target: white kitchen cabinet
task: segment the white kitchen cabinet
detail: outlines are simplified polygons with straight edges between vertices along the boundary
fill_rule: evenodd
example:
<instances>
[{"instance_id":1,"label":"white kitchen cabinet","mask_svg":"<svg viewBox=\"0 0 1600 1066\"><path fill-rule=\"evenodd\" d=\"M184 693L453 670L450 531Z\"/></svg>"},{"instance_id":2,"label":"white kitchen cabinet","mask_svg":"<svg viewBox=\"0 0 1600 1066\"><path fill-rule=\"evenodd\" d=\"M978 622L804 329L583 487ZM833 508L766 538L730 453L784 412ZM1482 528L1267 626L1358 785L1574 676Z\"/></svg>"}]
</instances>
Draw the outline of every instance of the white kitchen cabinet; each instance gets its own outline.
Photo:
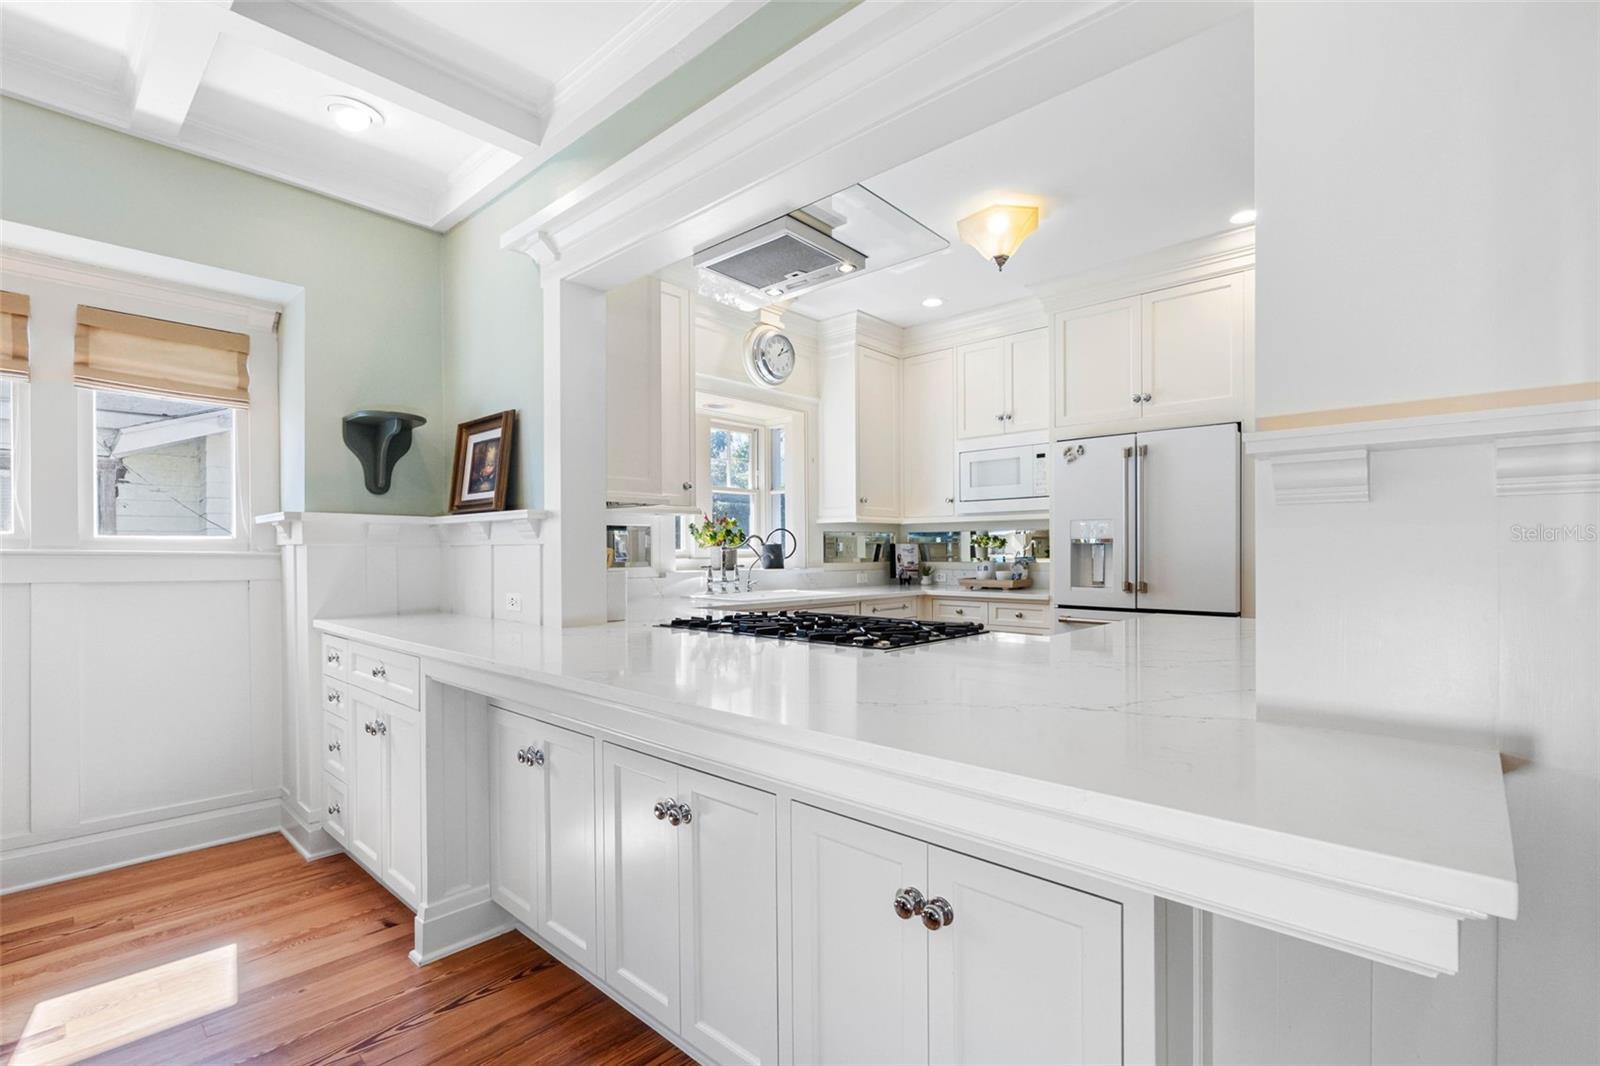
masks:
<instances>
[{"instance_id":1,"label":"white kitchen cabinet","mask_svg":"<svg viewBox=\"0 0 1600 1066\"><path fill-rule=\"evenodd\" d=\"M353 743L347 767L346 849L395 895L415 908L420 900L422 860L422 732L420 712L389 699L352 688L348 694Z\"/></svg>"},{"instance_id":2,"label":"white kitchen cabinet","mask_svg":"<svg viewBox=\"0 0 1600 1066\"><path fill-rule=\"evenodd\" d=\"M692 343L693 320L692 299L687 290L648 276L607 293L606 389L607 393L607 501L691 509L695 505L694 398Z\"/></svg>"},{"instance_id":3,"label":"white kitchen cabinet","mask_svg":"<svg viewBox=\"0 0 1600 1066\"><path fill-rule=\"evenodd\" d=\"M952 350L944 350L906 359L901 362L900 456L901 462L901 509L906 518L948 517L954 513L955 480L953 443L955 438L954 359Z\"/></svg>"},{"instance_id":4,"label":"white kitchen cabinet","mask_svg":"<svg viewBox=\"0 0 1600 1066\"><path fill-rule=\"evenodd\" d=\"M491 797L491 896L500 906L590 970L597 971L597 849L596 844L594 742L591 737L502 708L491 708L490 775Z\"/></svg>"},{"instance_id":5,"label":"white kitchen cabinet","mask_svg":"<svg viewBox=\"0 0 1600 1066\"><path fill-rule=\"evenodd\" d=\"M1142 391L1141 364L1141 299L1134 297L1067 311L1056 316L1059 358L1055 395L1055 424L1063 426L1119 421L1139 417L1139 395Z\"/></svg>"},{"instance_id":6,"label":"white kitchen cabinet","mask_svg":"<svg viewBox=\"0 0 1600 1066\"><path fill-rule=\"evenodd\" d=\"M1112 1063L1122 1061L1121 907L1118 903L945 849L929 847L927 890L949 901L956 921L928 936L929 1059L934 1063Z\"/></svg>"},{"instance_id":7,"label":"white kitchen cabinet","mask_svg":"<svg viewBox=\"0 0 1600 1066\"><path fill-rule=\"evenodd\" d=\"M794 1059L810 1063L876 1063L1119 1062L1122 1058L1122 921L1121 904L798 803L793 805L792 864L794 921L793 996Z\"/></svg>"},{"instance_id":8,"label":"white kitchen cabinet","mask_svg":"<svg viewBox=\"0 0 1600 1066\"><path fill-rule=\"evenodd\" d=\"M1154 291L1133 297L1061 312L1054 316L1057 364L1054 421L1057 428L1069 428L1084 434L1153 425L1175 426L1243 416L1246 338L1251 325L1246 318L1247 271Z\"/></svg>"},{"instance_id":9,"label":"white kitchen cabinet","mask_svg":"<svg viewBox=\"0 0 1600 1066\"><path fill-rule=\"evenodd\" d=\"M900 360L865 347L852 344L828 355L824 360L819 415L819 520L828 522L900 518Z\"/></svg>"},{"instance_id":10,"label":"white kitchen cabinet","mask_svg":"<svg viewBox=\"0 0 1600 1066\"><path fill-rule=\"evenodd\" d=\"M900 920L894 909L895 896L905 887L927 886L927 846L920 841L798 803L792 806L791 859L793 934L793 1061L811 1064L921 1063L928 1057L927 932L916 919Z\"/></svg>"},{"instance_id":11,"label":"white kitchen cabinet","mask_svg":"<svg viewBox=\"0 0 1600 1066\"><path fill-rule=\"evenodd\" d=\"M775 806L772 795L608 743L604 748L606 980L627 999L714 1062L770 1063L776 1060L777 963Z\"/></svg>"},{"instance_id":12,"label":"white kitchen cabinet","mask_svg":"<svg viewBox=\"0 0 1600 1066\"><path fill-rule=\"evenodd\" d=\"M956 438L986 437L1047 429L1050 423L1050 369L1048 329L1035 329L992 340L964 345L956 349Z\"/></svg>"},{"instance_id":13,"label":"white kitchen cabinet","mask_svg":"<svg viewBox=\"0 0 1600 1066\"><path fill-rule=\"evenodd\" d=\"M1140 417L1181 418L1186 420L1235 417L1243 403L1245 331L1244 276L1234 274L1153 292L1144 296L1141 365L1143 387Z\"/></svg>"}]
</instances>

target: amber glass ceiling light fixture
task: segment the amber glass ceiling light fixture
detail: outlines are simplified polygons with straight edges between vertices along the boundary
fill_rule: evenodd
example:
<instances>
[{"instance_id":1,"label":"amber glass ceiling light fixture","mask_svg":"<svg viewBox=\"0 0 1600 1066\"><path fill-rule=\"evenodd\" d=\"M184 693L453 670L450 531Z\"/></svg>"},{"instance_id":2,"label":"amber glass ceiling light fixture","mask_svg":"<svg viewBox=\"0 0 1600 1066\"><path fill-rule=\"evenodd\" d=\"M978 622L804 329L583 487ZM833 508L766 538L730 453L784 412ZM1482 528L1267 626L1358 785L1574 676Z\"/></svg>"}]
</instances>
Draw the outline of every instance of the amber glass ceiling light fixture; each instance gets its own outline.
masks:
<instances>
[{"instance_id":1,"label":"amber glass ceiling light fixture","mask_svg":"<svg viewBox=\"0 0 1600 1066\"><path fill-rule=\"evenodd\" d=\"M963 242L975 248L1001 270L1023 241L1038 227L1038 207L996 204L985 208L960 220L958 224L958 235Z\"/></svg>"}]
</instances>

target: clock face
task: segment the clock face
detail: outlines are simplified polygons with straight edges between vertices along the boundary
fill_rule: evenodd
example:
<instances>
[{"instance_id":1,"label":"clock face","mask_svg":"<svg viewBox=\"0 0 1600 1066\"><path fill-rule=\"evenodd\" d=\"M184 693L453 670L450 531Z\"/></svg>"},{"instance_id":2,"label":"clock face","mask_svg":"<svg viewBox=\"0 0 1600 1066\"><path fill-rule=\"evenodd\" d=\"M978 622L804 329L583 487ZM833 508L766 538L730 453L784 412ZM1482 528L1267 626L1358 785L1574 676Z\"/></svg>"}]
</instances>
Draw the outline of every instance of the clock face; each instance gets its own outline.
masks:
<instances>
[{"instance_id":1,"label":"clock face","mask_svg":"<svg viewBox=\"0 0 1600 1066\"><path fill-rule=\"evenodd\" d=\"M775 330L768 329L757 333L752 339L748 356L748 368L755 382L768 386L779 386L792 374L796 364L795 348L789 338Z\"/></svg>"}]
</instances>

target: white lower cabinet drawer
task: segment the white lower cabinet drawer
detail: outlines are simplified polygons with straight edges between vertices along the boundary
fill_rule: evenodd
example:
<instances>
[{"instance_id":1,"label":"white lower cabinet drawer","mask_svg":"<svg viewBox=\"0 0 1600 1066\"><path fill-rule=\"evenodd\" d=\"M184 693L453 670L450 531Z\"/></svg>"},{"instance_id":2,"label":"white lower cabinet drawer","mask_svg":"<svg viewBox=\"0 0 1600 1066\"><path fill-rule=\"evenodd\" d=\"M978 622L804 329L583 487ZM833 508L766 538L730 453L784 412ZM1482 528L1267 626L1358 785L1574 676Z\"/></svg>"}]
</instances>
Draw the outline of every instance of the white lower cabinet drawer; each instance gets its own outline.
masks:
<instances>
[{"instance_id":1,"label":"white lower cabinet drawer","mask_svg":"<svg viewBox=\"0 0 1600 1066\"><path fill-rule=\"evenodd\" d=\"M1032 603L1020 604L991 601L988 605L988 623L991 628L1024 631L1037 631L1048 630L1053 623L1051 606L1046 603Z\"/></svg>"},{"instance_id":2,"label":"white lower cabinet drawer","mask_svg":"<svg viewBox=\"0 0 1600 1066\"><path fill-rule=\"evenodd\" d=\"M808 1063L1107 1063L1122 1059L1122 909L1119 903L796 802L792 822L793 1009L794 1061Z\"/></svg>"},{"instance_id":3,"label":"white lower cabinet drawer","mask_svg":"<svg viewBox=\"0 0 1600 1066\"><path fill-rule=\"evenodd\" d=\"M347 759L353 739L351 735L349 719L327 711L323 717L323 765L325 772L342 780L347 780Z\"/></svg>"},{"instance_id":4,"label":"white lower cabinet drawer","mask_svg":"<svg viewBox=\"0 0 1600 1066\"><path fill-rule=\"evenodd\" d=\"M898 598L873 601L863 601L861 605L861 613L868 616L877 616L895 618L915 618L918 612L915 600L909 597L902 599Z\"/></svg>"},{"instance_id":5,"label":"white lower cabinet drawer","mask_svg":"<svg viewBox=\"0 0 1600 1066\"><path fill-rule=\"evenodd\" d=\"M332 677L323 677L321 686L322 694L321 702L325 712L344 717L348 717L347 707L348 701L348 686L342 681L336 680Z\"/></svg>"},{"instance_id":6,"label":"white lower cabinet drawer","mask_svg":"<svg viewBox=\"0 0 1600 1066\"><path fill-rule=\"evenodd\" d=\"M346 814L347 796L344 782L336 778L324 775L324 792L326 800L326 820L323 825L329 835L342 845L347 841L346 823Z\"/></svg>"},{"instance_id":7,"label":"white lower cabinet drawer","mask_svg":"<svg viewBox=\"0 0 1600 1066\"><path fill-rule=\"evenodd\" d=\"M773 1063L777 1055L777 992L776 805L772 794L608 743L603 758L606 954L604 976L608 985L688 1043L706 1062Z\"/></svg>"},{"instance_id":8,"label":"white lower cabinet drawer","mask_svg":"<svg viewBox=\"0 0 1600 1066\"><path fill-rule=\"evenodd\" d=\"M405 706L414 708L419 706L418 693L420 666L418 658L358 643L352 641L349 646L350 681L357 686L386 697Z\"/></svg>"},{"instance_id":9,"label":"white lower cabinet drawer","mask_svg":"<svg viewBox=\"0 0 1600 1066\"><path fill-rule=\"evenodd\" d=\"M987 605L983 601L959 599L935 599L932 605L932 619L938 621L959 621L987 623L988 619Z\"/></svg>"}]
</instances>

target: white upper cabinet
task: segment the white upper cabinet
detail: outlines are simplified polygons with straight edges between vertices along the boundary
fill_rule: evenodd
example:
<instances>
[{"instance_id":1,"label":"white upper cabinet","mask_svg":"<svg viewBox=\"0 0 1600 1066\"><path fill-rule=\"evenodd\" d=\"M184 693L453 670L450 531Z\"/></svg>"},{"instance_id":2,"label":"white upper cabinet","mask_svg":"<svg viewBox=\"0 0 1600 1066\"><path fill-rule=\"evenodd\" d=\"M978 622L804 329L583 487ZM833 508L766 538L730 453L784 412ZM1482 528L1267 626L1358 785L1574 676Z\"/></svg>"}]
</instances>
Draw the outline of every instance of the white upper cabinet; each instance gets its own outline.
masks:
<instances>
[{"instance_id":1,"label":"white upper cabinet","mask_svg":"<svg viewBox=\"0 0 1600 1066\"><path fill-rule=\"evenodd\" d=\"M1118 421L1138 417L1141 382L1141 299L1135 297L1068 311L1055 317L1060 349L1060 365L1056 380L1055 423L1064 426Z\"/></svg>"},{"instance_id":2,"label":"white upper cabinet","mask_svg":"<svg viewBox=\"0 0 1600 1066\"><path fill-rule=\"evenodd\" d=\"M692 301L689 293L680 287L648 277L607 293L606 370L607 406L607 501L690 508L694 505L694 401L692 341Z\"/></svg>"},{"instance_id":3,"label":"white upper cabinet","mask_svg":"<svg viewBox=\"0 0 1600 1066\"><path fill-rule=\"evenodd\" d=\"M832 522L898 518L900 514L900 360L854 343L827 355L823 364L819 417L819 520Z\"/></svg>"},{"instance_id":4,"label":"white upper cabinet","mask_svg":"<svg viewBox=\"0 0 1600 1066\"><path fill-rule=\"evenodd\" d=\"M1054 316L1057 359L1054 425L1080 433L1234 420L1246 416L1245 367L1248 332L1245 293L1250 273L1246 271L1163 289L1138 296L1061 312Z\"/></svg>"},{"instance_id":5,"label":"white upper cabinet","mask_svg":"<svg viewBox=\"0 0 1600 1066\"><path fill-rule=\"evenodd\" d=\"M1035 329L992 340L963 345L956 350L956 436L962 439L1048 429L1050 422L1050 367L1048 330Z\"/></svg>"},{"instance_id":6,"label":"white upper cabinet","mask_svg":"<svg viewBox=\"0 0 1600 1066\"><path fill-rule=\"evenodd\" d=\"M955 482L953 445L955 428L953 352L946 350L905 359L901 365L901 503L904 518L947 517L954 513Z\"/></svg>"}]
</instances>

